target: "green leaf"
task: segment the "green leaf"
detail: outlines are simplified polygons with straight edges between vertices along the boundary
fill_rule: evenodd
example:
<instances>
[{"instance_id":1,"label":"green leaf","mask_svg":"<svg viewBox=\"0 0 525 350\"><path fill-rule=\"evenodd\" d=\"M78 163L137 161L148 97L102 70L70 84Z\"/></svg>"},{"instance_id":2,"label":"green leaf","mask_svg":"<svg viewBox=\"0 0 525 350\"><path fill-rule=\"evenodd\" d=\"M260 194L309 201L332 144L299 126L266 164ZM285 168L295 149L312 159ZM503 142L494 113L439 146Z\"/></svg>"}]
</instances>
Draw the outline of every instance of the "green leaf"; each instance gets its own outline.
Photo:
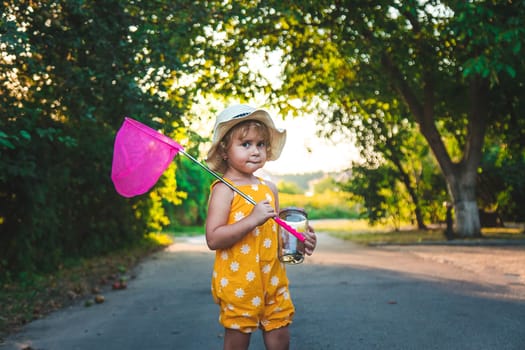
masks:
<instances>
[{"instance_id":1,"label":"green leaf","mask_svg":"<svg viewBox=\"0 0 525 350\"><path fill-rule=\"evenodd\" d=\"M513 67L509 66L506 66L505 69L509 75L510 77L515 78L516 76L516 71Z\"/></svg>"},{"instance_id":2,"label":"green leaf","mask_svg":"<svg viewBox=\"0 0 525 350\"><path fill-rule=\"evenodd\" d=\"M31 140L31 136L30 133L25 130L22 130L21 129L20 134L23 138L27 140Z\"/></svg>"},{"instance_id":3,"label":"green leaf","mask_svg":"<svg viewBox=\"0 0 525 350\"><path fill-rule=\"evenodd\" d=\"M15 149L15 147L9 140L9 135L8 135L4 132L0 131L0 145L11 149Z\"/></svg>"},{"instance_id":4,"label":"green leaf","mask_svg":"<svg viewBox=\"0 0 525 350\"><path fill-rule=\"evenodd\" d=\"M8 140L4 138L0 138L0 145L11 149L15 149L15 146Z\"/></svg>"}]
</instances>

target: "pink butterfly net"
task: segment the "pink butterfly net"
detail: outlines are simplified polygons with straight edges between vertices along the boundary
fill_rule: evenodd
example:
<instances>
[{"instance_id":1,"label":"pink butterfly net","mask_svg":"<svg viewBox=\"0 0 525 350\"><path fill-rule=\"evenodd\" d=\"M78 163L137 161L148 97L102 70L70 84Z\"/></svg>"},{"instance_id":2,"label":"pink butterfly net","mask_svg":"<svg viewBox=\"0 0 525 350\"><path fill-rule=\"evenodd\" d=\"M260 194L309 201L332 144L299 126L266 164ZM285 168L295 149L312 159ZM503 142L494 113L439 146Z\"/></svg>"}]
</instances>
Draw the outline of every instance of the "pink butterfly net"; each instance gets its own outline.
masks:
<instances>
[{"instance_id":1,"label":"pink butterfly net","mask_svg":"<svg viewBox=\"0 0 525 350\"><path fill-rule=\"evenodd\" d=\"M131 197L142 194L146 192L155 185L159 178L173 160L176 154L183 149L182 146L170 138L139 122L130 118L125 118L124 123L117 133L115 141L112 168L111 178L118 193L125 197Z\"/></svg>"}]
</instances>

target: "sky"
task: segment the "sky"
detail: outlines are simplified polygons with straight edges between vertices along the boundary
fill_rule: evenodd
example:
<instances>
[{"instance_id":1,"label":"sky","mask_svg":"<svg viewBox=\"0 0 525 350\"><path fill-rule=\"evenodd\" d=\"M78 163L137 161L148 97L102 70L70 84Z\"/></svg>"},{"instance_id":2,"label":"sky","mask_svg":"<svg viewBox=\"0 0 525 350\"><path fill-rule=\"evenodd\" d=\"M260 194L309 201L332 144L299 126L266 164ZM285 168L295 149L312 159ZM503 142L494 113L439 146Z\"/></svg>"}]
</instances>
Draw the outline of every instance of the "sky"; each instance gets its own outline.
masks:
<instances>
[{"instance_id":1,"label":"sky","mask_svg":"<svg viewBox=\"0 0 525 350\"><path fill-rule=\"evenodd\" d=\"M305 173L321 171L326 172L334 172L343 170L349 168L352 160L358 160L358 153L353 144L346 138L340 135L336 135L331 139L327 139L316 136L316 132L317 128L314 116L307 116L280 120L273 115L275 124L279 128L283 128L287 130L287 141L279 159L267 162L264 168L264 170L272 174L279 175Z\"/></svg>"},{"instance_id":2,"label":"sky","mask_svg":"<svg viewBox=\"0 0 525 350\"><path fill-rule=\"evenodd\" d=\"M263 170L267 173L275 175L283 175L316 172L336 172L350 168L352 160L359 160L358 152L348 138L337 134L330 139L321 138L316 135L317 127L314 115L307 115L293 118L289 117L283 120L276 111L268 110L277 128L287 129L287 140L279 159L267 162ZM189 126L193 130L197 131L204 137L210 136L215 122L215 116L209 116L210 106L202 106L201 112L195 112L200 118L193 118ZM204 157L209 147L207 143L201 150ZM215 106L216 110L221 111L223 107Z\"/></svg>"},{"instance_id":3,"label":"sky","mask_svg":"<svg viewBox=\"0 0 525 350\"><path fill-rule=\"evenodd\" d=\"M257 108L263 108L270 113L276 126L287 130L287 141L279 159L267 162L263 170L271 174L277 175L298 174L322 171L327 172L336 172L350 168L351 162L359 159L358 151L348 137L336 133L330 140L316 136L317 127L314 115L306 115L299 117L282 119L278 112L264 106L265 98L260 96L252 103L247 103ZM253 59L248 60L249 69L260 74L277 86L280 84L280 72L282 68L282 52L274 51L267 54L268 59L261 64L264 54L260 52L253 52ZM221 111L224 107L220 101L208 100L203 98L193 114L200 117L191 120L190 127L199 131L204 135L211 134L215 121L215 116L209 117L209 111L213 109Z\"/></svg>"}]
</instances>

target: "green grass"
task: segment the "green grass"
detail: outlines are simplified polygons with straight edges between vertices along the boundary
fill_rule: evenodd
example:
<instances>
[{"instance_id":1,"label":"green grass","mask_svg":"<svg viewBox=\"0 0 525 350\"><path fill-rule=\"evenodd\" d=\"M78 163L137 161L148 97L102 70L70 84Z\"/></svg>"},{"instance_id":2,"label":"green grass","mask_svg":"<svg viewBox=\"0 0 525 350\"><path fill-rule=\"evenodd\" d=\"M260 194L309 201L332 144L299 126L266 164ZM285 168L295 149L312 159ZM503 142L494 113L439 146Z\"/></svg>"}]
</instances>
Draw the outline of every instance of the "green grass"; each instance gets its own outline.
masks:
<instances>
[{"instance_id":1,"label":"green grass","mask_svg":"<svg viewBox=\"0 0 525 350\"><path fill-rule=\"evenodd\" d=\"M166 230L164 233L174 237L193 236L197 236L206 234L205 233L205 229L204 225L200 225L198 226L181 226Z\"/></svg>"},{"instance_id":2,"label":"green grass","mask_svg":"<svg viewBox=\"0 0 525 350\"><path fill-rule=\"evenodd\" d=\"M396 231L391 227L381 225L371 226L364 220L351 220L341 219L339 220L318 220L312 221L314 228L317 232L325 232L331 235L345 240L349 240L356 243L368 245L385 244L414 244L428 242L435 242L446 241L444 234L443 228L424 230L420 230L409 227L404 227L400 230ZM483 240L512 239L525 239L525 235L522 227L516 227L508 228L482 228ZM479 238L470 240L481 240Z\"/></svg>"},{"instance_id":3,"label":"green grass","mask_svg":"<svg viewBox=\"0 0 525 350\"><path fill-rule=\"evenodd\" d=\"M400 231L395 231L393 227L385 225L380 225L370 226L366 220L340 219L325 219L321 220L311 220L313 226L316 232L324 232L339 238L352 241L356 243L367 245L388 244L413 244L429 242L437 242L446 241L443 230L443 228L424 230L418 230L409 226L404 226ZM482 228L483 240L508 239L525 239L525 235L523 232L523 227L514 227L506 228ZM164 232L169 236L174 237L192 236L205 235L205 230L204 225L199 226L179 227Z\"/></svg>"}]
</instances>

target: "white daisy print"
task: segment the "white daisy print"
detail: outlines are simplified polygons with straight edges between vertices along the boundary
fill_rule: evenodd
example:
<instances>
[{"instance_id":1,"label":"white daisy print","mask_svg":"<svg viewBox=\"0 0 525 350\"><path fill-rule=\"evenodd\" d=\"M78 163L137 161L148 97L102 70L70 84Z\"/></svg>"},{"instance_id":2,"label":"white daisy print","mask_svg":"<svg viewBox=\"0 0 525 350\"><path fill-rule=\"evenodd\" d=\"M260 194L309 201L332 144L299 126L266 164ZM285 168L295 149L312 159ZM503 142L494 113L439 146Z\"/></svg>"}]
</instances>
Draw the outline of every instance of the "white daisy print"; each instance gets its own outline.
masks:
<instances>
[{"instance_id":1,"label":"white daisy print","mask_svg":"<svg viewBox=\"0 0 525 350\"><path fill-rule=\"evenodd\" d=\"M259 237L260 232L259 227L256 227L253 232L253 235L257 237L258 235Z\"/></svg>"},{"instance_id":2,"label":"white daisy print","mask_svg":"<svg viewBox=\"0 0 525 350\"><path fill-rule=\"evenodd\" d=\"M289 294L287 290L283 295L285 300L288 300L289 298Z\"/></svg>"},{"instance_id":3,"label":"white daisy print","mask_svg":"<svg viewBox=\"0 0 525 350\"><path fill-rule=\"evenodd\" d=\"M217 276L217 272L215 271L213 271L213 278L216 278Z\"/></svg>"},{"instance_id":4,"label":"white daisy print","mask_svg":"<svg viewBox=\"0 0 525 350\"><path fill-rule=\"evenodd\" d=\"M228 279L223 277L223 279L222 277L220 283L222 287L226 287L229 283Z\"/></svg>"},{"instance_id":5,"label":"white daisy print","mask_svg":"<svg viewBox=\"0 0 525 350\"><path fill-rule=\"evenodd\" d=\"M261 303L261 298L258 296L257 296L253 298L252 301L252 305L255 306L259 306Z\"/></svg>"},{"instance_id":6,"label":"white daisy print","mask_svg":"<svg viewBox=\"0 0 525 350\"><path fill-rule=\"evenodd\" d=\"M255 273L252 271L248 271L250 272L247 272L246 276L246 280L250 282L254 280L255 278Z\"/></svg>"},{"instance_id":7,"label":"white daisy print","mask_svg":"<svg viewBox=\"0 0 525 350\"><path fill-rule=\"evenodd\" d=\"M252 190L257 191L258 191L258 184L254 184L251 186Z\"/></svg>"},{"instance_id":8,"label":"white daisy print","mask_svg":"<svg viewBox=\"0 0 525 350\"><path fill-rule=\"evenodd\" d=\"M277 286L279 282L279 278L277 276L273 276L271 279L270 283L274 286Z\"/></svg>"},{"instance_id":9,"label":"white daisy print","mask_svg":"<svg viewBox=\"0 0 525 350\"><path fill-rule=\"evenodd\" d=\"M231 271L236 272L239 270L239 263L235 261L233 261L230 265L230 267Z\"/></svg>"},{"instance_id":10,"label":"white daisy print","mask_svg":"<svg viewBox=\"0 0 525 350\"><path fill-rule=\"evenodd\" d=\"M257 254L255 258L255 260L258 264L260 260L259 254Z\"/></svg>"},{"instance_id":11,"label":"white daisy print","mask_svg":"<svg viewBox=\"0 0 525 350\"><path fill-rule=\"evenodd\" d=\"M235 323L231 325L230 328L233 329L240 329L240 325L239 324L235 324Z\"/></svg>"},{"instance_id":12,"label":"white daisy print","mask_svg":"<svg viewBox=\"0 0 525 350\"><path fill-rule=\"evenodd\" d=\"M237 222L244 218L245 216L245 214L243 212L239 211L234 214L234 218L235 222Z\"/></svg>"},{"instance_id":13,"label":"white daisy print","mask_svg":"<svg viewBox=\"0 0 525 350\"><path fill-rule=\"evenodd\" d=\"M286 290L286 287L282 287L277 290L277 295L279 295L285 292L286 292L287 288Z\"/></svg>"},{"instance_id":14,"label":"white daisy print","mask_svg":"<svg viewBox=\"0 0 525 350\"><path fill-rule=\"evenodd\" d=\"M266 199L271 203L272 201L272 197L268 192L266 195Z\"/></svg>"},{"instance_id":15,"label":"white daisy print","mask_svg":"<svg viewBox=\"0 0 525 350\"><path fill-rule=\"evenodd\" d=\"M228 304L227 307L228 310L232 310L233 311L235 309L233 305L232 304Z\"/></svg>"},{"instance_id":16,"label":"white daisy print","mask_svg":"<svg viewBox=\"0 0 525 350\"><path fill-rule=\"evenodd\" d=\"M236 289L234 294L235 294L236 297L241 298L245 295L245 293L243 289L241 288L237 288L239 289Z\"/></svg>"},{"instance_id":17,"label":"white daisy print","mask_svg":"<svg viewBox=\"0 0 525 350\"><path fill-rule=\"evenodd\" d=\"M227 260L228 258L228 252L226 251L222 251L221 254L221 259L223 260Z\"/></svg>"},{"instance_id":18,"label":"white daisy print","mask_svg":"<svg viewBox=\"0 0 525 350\"><path fill-rule=\"evenodd\" d=\"M272 245L272 240L270 238L266 238L263 243L264 247L266 248L270 248Z\"/></svg>"},{"instance_id":19,"label":"white daisy print","mask_svg":"<svg viewBox=\"0 0 525 350\"><path fill-rule=\"evenodd\" d=\"M270 272L271 268L272 267L268 264L264 266L262 270L265 274Z\"/></svg>"},{"instance_id":20,"label":"white daisy print","mask_svg":"<svg viewBox=\"0 0 525 350\"><path fill-rule=\"evenodd\" d=\"M245 255L249 253L250 251L250 246L248 244L244 244L240 249L242 254L246 254Z\"/></svg>"}]
</instances>

